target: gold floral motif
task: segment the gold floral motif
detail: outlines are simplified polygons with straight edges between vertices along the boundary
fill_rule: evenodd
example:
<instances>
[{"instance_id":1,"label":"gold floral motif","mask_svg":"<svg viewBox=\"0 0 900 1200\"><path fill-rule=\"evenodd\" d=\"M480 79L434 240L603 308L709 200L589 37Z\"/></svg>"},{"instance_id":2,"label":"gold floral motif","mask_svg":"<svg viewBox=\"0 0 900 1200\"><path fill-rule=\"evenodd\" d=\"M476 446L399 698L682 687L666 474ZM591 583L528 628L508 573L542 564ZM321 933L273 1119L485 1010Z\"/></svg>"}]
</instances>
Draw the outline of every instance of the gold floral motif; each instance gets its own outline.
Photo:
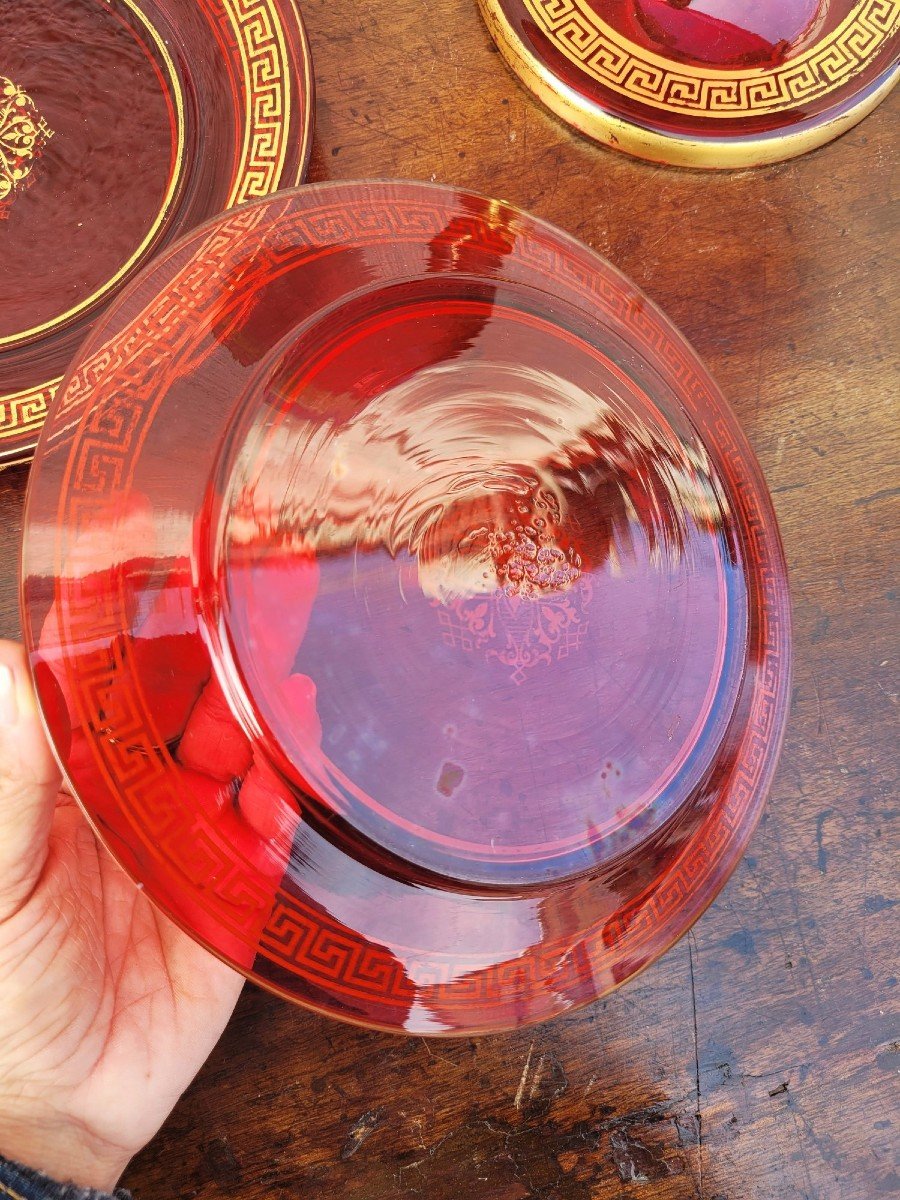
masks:
<instances>
[{"instance_id":1,"label":"gold floral motif","mask_svg":"<svg viewBox=\"0 0 900 1200\"><path fill-rule=\"evenodd\" d=\"M44 144L53 134L28 95L8 78L0 75L0 205L9 199L14 191L29 175Z\"/></svg>"}]
</instances>

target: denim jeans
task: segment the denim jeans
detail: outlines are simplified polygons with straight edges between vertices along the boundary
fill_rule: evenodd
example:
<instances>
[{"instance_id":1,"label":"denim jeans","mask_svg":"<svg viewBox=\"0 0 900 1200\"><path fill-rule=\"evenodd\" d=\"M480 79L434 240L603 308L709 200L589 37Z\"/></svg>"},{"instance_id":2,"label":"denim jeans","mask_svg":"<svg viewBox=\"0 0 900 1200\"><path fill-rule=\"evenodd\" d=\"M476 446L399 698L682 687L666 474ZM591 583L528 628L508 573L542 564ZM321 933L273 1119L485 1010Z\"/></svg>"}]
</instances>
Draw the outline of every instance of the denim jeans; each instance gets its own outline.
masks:
<instances>
[{"instance_id":1,"label":"denim jeans","mask_svg":"<svg viewBox=\"0 0 900 1200\"><path fill-rule=\"evenodd\" d=\"M71 1184L62 1184L54 1181L38 1172L22 1166L0 1156L0 1200L132 1200L130 1192L119 1189L112 1195L92 1189L84 1189Z\"/></svg>"}]
</instances>

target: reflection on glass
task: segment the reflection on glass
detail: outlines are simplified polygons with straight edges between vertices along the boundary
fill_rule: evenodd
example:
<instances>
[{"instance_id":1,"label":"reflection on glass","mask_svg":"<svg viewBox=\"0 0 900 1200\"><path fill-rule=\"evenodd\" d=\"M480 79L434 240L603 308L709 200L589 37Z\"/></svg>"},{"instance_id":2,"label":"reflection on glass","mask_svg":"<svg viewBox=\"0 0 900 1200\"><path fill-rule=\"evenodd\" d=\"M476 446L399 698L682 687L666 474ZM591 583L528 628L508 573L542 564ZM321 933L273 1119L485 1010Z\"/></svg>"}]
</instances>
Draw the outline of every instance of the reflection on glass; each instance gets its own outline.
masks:
<instances>
[{"instance_id":1,"label":"reflection on glass","mask_svg":"<svg viewBox=\"0 0 900 1200\"><path fill-rule=\"evenodd\" d=\"M41 702L57 751L89 816L121 862L177 921L253 978L322 1011L387 1028L432 1033L508 1028L583 1004L639 970L685 929L726 877L757 816L783 725L786 691L786 588L771 512L738 428L691 352L641 295L586 249L508 206L417 184L313 187L231 216L180 247L87 344L32 480L25 554L25 614Z\"/></svg>"}]
</instances>

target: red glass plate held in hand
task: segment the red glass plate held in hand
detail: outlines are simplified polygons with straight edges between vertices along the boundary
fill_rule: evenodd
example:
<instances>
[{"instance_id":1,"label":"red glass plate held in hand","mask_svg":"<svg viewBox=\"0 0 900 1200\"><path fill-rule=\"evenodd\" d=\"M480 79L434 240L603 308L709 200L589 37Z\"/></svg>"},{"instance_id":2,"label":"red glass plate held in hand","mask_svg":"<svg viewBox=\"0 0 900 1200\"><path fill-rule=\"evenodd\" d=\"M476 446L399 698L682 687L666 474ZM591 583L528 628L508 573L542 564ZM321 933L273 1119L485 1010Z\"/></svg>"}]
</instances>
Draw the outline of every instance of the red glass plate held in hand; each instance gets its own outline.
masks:
<instances>
[{"instance_id":1,"label":"red glass plate held in hand","mask_svg":"<svg viewBox=\"0 0 900 1200\"><path fill-rule=\"evenodd\" d=\"M323 184L246 207L205 225L150 266L97 326L64 385L31 478L24 563L25 619L41 697L55 743L82 803L113 853L177 922L253 978L315 1009L384 1028L423 1033L487 1032L541 1019L594 999L651 961L689 927L727 879L756 822L781 742L789 678L789 614L783 558L766 489L734 418L693 352L652 304L605 262L566 235L508 206L450 189L412 184Z\"/></svg>"},{"instance_id":2,"label":"red glass plate held in hand","mask_svg":"<svg viewBox=\"0 0 900 1200\"><path fill-rule=\"evenodd\" d=\"M306 37L294 0L68 0L67 4L33 0L0 0L0 466L30 460L52 395L90 324L143 263L183 232L226 207L302 181L311 141L312 77Z\"/></svg>"},{"instance_id":3,"label":"red glass plate held in hand","mask_svg":"<svg viewBox=\"0 0 900 1200\"><path fill-rule=\"evenodd\" d=\"M684 166L723 168L759 165L798 155L840 135L868 114L897 82L900 50L900 0L479 0L481 11L505 59L523 82L554 112L599 142L654 161Z\"/></svg>"}]
</instances>

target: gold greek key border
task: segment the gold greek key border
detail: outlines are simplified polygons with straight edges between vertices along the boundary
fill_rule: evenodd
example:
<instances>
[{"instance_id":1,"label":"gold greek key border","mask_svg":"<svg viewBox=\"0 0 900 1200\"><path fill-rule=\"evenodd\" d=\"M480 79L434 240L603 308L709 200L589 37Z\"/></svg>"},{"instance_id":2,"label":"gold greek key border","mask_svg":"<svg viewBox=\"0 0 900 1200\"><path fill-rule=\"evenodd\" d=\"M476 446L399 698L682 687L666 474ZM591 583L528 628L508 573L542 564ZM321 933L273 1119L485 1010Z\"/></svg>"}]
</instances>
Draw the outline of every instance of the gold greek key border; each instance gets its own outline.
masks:
<instances>
[{"instance_id":1,"label":"gold greek key border","mask_svg":"<svg viewBox=\"0 0 900 1200\"><path fill-rule=\"evenodd\" d=\"M581 132L601 143L652 162L703 169L737 169L774 163L806 153L843 134L867 116L892 90L899 80L896 72L888 74L879 85L848 110L815 126L793 131L781 130L778 135L740 138L724 136L677 136L658 132L612 114L568 85L540 60L514 30L502 7L501 0L478 0L482 16L508 66L535 95L555 114Z\"/></svg>"},{"instance_id":2,"label":"gold greek key border","mask_svg":"<svg viewBox=\"0 0 900 1200\"><path fill-rule=\"evenodd\" d=\"M152 40L168 73L176 109L177 138L174 164L162 204L149 230L139 245L117 272L107 280L95 291L77 304L48 321L0 338L0 351L5 346L15 345L48 331L68 321L94 304L118 284L140 259L157 234L170 206L180 179L185 140L184 101L176 69L164 41L139 8L135 0L121 0L147 32Z\"/></svg>"},{"instance_id":3,"label":"gold greek key border","mask_svg":"<svg viewBox=\"0 0 900 1200\"><path fill-rule=\"evenodd\" d=\"M583 73L614 92L651 107L712 118L765 115L815 100L846 84L867 65L900 26L900 0L859 0L835 30L804 52L776 67L728 70L677 65L621 36L589 7L587 0L522 0L525 7L551 45Z\"/></svg>"},{"instance_id":4,"label":"gold greek key border","mask_svg":"<svg viewBox=\"0 0 900 1200\"><path fill-rule=\"evenodd\" d=\"M16 393L0 396L0 442L9 437L26 433L33 430L37 435L45 419L49 403L61 381L61 377L49 381L45 384Z\"/></svg>"},{"instance_id":5,"label":"gold greek key border","mask_svg":"<svg viewBox=\"0 0 900 1200\"><path fill-rule=\"evenodd\" d=\"M302 183L307 156L303 145L299 156L296 180L282 180L291 131L292 103L291 61L280 11L287 6L294 17L302 40L303 78L299 85L301 97L312 97L312 74L303 24L293 0L220 0L231 25L242 64L245 95L245 124L241 155L226 207L231 207L247 199L265 196L283 186ZM61 378L55 378L20 393L0 395L0 450L4 441L34 433L35 442ZM35 445L22 445L20 457L0 461L0 468L31 459ZM302 136L305 144L310 138L310 118L303 121ZM111 288L122 273L108 284Z\"/></svg>"},{"instance_id":6,"label":"gold greek key border","mask_svg":"<svg viewBox=\"0 0 900 1200\"><path fill-rule=\"evenodd\" d=\"M277 189L286 159L291 118L291 86L289 57L277 0L221 0L232 25L241 57L244 77L245 107L244 135L240 162L226 207L231 207L247 199L266 196Z\"/></svg>"}]
</instances>

